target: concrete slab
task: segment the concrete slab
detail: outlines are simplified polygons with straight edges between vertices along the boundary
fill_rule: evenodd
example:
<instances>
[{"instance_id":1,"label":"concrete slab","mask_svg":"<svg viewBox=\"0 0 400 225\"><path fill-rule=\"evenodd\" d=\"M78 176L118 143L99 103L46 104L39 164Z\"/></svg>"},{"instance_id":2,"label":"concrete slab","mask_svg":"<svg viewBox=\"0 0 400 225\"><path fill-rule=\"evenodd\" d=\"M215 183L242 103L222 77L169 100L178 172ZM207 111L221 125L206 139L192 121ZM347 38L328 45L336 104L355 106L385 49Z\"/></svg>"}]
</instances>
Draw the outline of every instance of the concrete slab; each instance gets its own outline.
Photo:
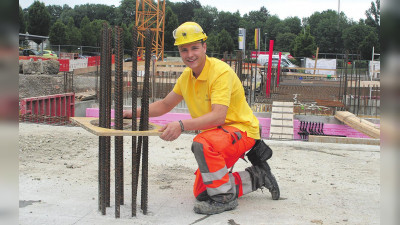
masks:
<instances>
[{"instance_id":1,"label":"concrete slab","mask_svg":"<svg viewBox=\"0 0 400 225\"><path fill-rule=\"evenodd\" d=\"M239 199L239 205L235 210L211 216L198 215L192 211L194 200L192 188L196 163L190 148L194 135L184 134L176 141L166 142L156 137L150 137L149 166L149 215L143 215L139 210L136 218L130 217L131 179L130 180L131 156L130 149L131 139L125 137L124 155L125 205L121 207L121 219L114 219L114 182L111 183L111 207L107 209L107 214L103 216L98 210L97 188L98 138L79 127L66 127L20 123L19 146L19 166L20 170L19 181L20 206L19 210L20 224L197 224L376 224L380 224L380 146L296 142L296 141L265 141L274 151L274 155L269 162L281 188L281 200L274 201L267 190L253 192ZM241 160L235 166L234 172L244 170L249 164ZM115 170L111 170L111 179L113 180ZM140 204L140 193L137 200Z\"/></svg>"},{"instance_id":2,"label":"concrete slab","mask_svg":"<svg viewBox=\"0 0 400 225\"><path fill-rule=\"evenodd\" d=\"M308 141L311 142L330 143L352 144L374 145L380 145L380 139L366 138L357 138L343 137L327 136L323 136L309 135Z\"/></svg>"}]
</instances>

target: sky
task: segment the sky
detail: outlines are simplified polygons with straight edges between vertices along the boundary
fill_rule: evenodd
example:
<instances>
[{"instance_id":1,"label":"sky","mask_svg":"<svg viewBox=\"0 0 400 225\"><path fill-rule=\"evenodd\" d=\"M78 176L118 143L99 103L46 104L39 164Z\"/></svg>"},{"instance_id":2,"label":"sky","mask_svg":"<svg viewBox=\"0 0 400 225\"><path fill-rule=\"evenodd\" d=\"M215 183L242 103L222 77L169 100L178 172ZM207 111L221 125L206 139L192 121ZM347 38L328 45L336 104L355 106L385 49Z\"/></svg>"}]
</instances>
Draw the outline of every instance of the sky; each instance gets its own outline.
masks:
<instances>
[{"instance_id":1,"label":"sky","mask_svg":"<svg viewBox=\"0 0 400 225\"><path fill-rule=\"evenodd\" d=\"M338 7L340 1L340 11L344 12L348 18L357 21L361 18L366 19L365 12L371 5L371 1L376 1L374 0L246 0L199 0L202 6L208 5L216 8L220 11L224 11L235 12L239 9L241 16L251 11L258 11L263 6L269 11L271 15L277 15L280 19L284 19L288 17L292 17L296 16L300 18L308 17L316 11L321 12L330 9L337 11ZM84 4L88 3L93 4L115 5L117 8L120 4L120 0L39 0L47 5L62 5L66 4L72 7L76 5ZM29 7L35 0L19 0L19 4L23 9ZM183 0L169 0L172 2L183 2Z\"/></svg>"}]
</instances>

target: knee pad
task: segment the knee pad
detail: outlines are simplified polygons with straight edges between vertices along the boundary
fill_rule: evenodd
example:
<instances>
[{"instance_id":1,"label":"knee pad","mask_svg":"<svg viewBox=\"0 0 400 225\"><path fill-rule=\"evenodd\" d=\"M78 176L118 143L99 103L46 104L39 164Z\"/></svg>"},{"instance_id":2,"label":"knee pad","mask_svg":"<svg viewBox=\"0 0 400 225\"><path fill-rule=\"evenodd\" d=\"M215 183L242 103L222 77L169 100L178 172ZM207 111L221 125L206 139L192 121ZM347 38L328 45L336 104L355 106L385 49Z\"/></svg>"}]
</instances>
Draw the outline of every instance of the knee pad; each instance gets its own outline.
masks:
<instances>
[{"instance_id":1,"label":"knee pad","mask_svg":"<svg viewBox=\"0 0 400 225\"><path fill-rule=\"evenodd\" d=\"M252 148L246 155L249 160L252 164L253 165L259 165L263 163L261 162L265 162L270 158L271 158L273 153L271 148L262 140L257 140L255 144Z\"/></svg>"}]
</instances>

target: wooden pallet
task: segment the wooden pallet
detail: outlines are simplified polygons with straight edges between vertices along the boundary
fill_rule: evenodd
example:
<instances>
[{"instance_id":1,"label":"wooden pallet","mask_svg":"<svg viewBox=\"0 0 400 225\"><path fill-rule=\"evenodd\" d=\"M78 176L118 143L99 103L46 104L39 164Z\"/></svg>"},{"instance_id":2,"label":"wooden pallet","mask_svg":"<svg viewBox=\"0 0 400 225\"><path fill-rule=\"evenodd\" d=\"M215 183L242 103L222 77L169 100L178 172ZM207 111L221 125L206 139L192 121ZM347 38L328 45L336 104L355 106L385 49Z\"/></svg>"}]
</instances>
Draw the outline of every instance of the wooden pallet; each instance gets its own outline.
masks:
<instances>
[{"instance_id":1,"label":"wooden pallet","mask_svg":"<svg viewBox=\"0 0 400 225\"><path fill-rule=\"evenodd\" d=\"M294 107L293 102L280 102L274 101L272 107L271 121L270 128L270 133L269 138L274 139L288 139L292 140L293 138L293 109Z\"/></svg>"}]
</instances>

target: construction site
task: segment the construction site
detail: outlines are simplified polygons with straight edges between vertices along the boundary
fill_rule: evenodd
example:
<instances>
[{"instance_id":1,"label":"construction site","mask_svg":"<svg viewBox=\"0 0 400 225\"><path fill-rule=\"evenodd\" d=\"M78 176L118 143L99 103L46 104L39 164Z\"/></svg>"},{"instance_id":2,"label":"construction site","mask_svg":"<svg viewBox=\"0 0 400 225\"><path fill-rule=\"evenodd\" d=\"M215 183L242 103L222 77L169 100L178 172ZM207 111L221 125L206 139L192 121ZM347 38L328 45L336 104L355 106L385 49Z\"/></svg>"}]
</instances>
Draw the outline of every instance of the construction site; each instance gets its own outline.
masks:
<instances>
[{"instance_id":1,"label":"construction site","mask_svg":"<svg viewBox=\"0 0 400 225\"><path fill-rule=\"evenodd\" d=\"M268 161L280 186L281 195L278 201L273 201L267 189L255 191L239 198L239 206L234 210L214 215L198 215L192 210L195 199L192 192L197 163L191 149L193 139L199 131L186 131L176 140L169 142L160 139L160 128L170 122L192 118L184 100L170 112L160 117L149 117L149 104L165 97L172 89L186 66L180 57L164 57L164 28L165 2L156 4L145 1L137 4L136 25L133 29L131 60L125 60L121 28L103 24L101 46L97 56L82 59L66 58L56 60L20 55L19 75L19 224L277 224L380 224L380 66L375 60L361 63L353 54L343 54L337 59L319 59L318 48L314 59L304 59L300 66L291 67L285 64L282 54L273 51L273 39L270 43L268 63L260 63L259 55L238 51L234 54L225 54L222 59L235 71L243 86L247 101L260 123L261 137L273 151L273 157ZM139 106L142 110L140 119L123 119L123 110L132 110ZM244 170L250 163L240 159L235 165L234 171ZM277 56L275 65L272 55Z\"/></svg>"}]
</instances>

